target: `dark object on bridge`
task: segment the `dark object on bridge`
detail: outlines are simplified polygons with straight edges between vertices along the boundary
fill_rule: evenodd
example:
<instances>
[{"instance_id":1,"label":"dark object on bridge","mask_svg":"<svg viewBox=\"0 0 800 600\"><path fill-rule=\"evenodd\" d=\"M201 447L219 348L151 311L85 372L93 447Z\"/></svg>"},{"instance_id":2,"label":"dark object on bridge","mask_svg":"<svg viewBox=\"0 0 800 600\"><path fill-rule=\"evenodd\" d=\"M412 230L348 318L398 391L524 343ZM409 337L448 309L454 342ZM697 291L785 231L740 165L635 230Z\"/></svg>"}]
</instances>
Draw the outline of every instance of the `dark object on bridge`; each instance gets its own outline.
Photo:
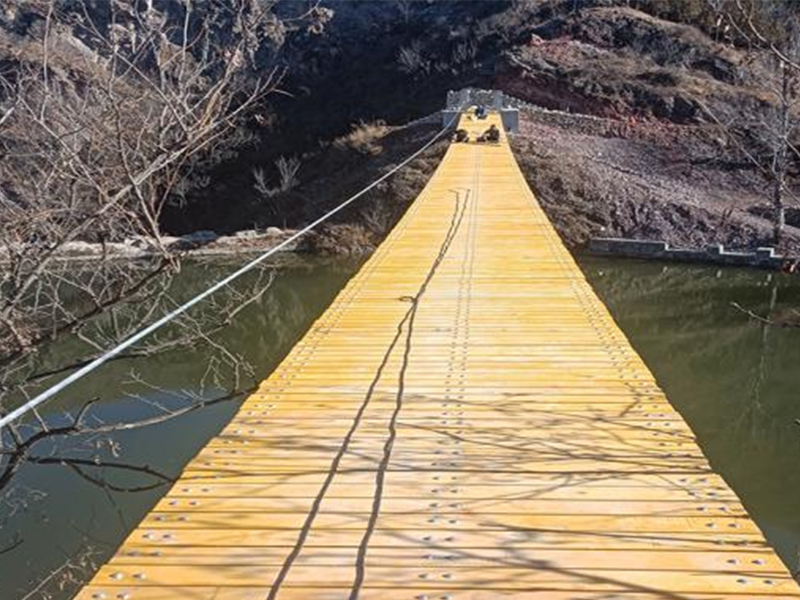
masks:
<instances>
[{"instance_id":1,"label":"dark object on bridge","mask_svg":"<svg viewBox=\"0 0 800 600\"><path fill-rule=\"evenodd\" d=\"M469 142L469 135L466 129L457 129L454 135L453 140L455 142Z\"/></svg>"},{"instance_id":2,"label":"dark object on bridge","mask_svg":"<svg viewBox=\"0 0 800 600\"><path fill-rule=\"evenodd\" d=\"M477 142L499 142L500 138L500 133L498 128L493 124L492 124L489 129L485 131L482 135L478 137Z\"/></svg>"},{"instance_id":3,"label":"dark object on bridge","mask_svg":"<svg viewBox=\"0 0 800 600\"><path fill-rule=\"evenodd\" d=\"M485 107L483 106L478 106L475 111L475 114L478 119L485 119L487 116L487 111Z\"/></svg>"}]
</instances>

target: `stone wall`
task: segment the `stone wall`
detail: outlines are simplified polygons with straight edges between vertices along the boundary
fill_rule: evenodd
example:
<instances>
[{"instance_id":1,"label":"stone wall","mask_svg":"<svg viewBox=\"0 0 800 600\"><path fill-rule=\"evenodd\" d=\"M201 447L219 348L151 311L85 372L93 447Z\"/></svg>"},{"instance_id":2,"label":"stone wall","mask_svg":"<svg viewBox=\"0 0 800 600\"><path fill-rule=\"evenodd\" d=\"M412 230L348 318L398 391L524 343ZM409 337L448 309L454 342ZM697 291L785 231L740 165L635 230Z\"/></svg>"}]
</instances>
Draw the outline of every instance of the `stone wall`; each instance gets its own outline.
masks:
<instances>
[{"instance_id":1,"label":"stone wall","mask_svg":"<svg viewBox=\"0 0 800 600\"><path fill-rule=\"evenodd\" d=\"M492 110L499 111L505 132L516 134L519 130L519 110L514 106L509 106L508 97L500 90L487 90L472 88L465 88L457 91L448 91L446 109L441 112L442 125L446 126L453 121L453 117L466 107L476 105L483 106Z\"/></svg>"},{"instance_id":2,"label":"stone wall","mask_svg":"<svg viewBox=\"0 0 800 600\"><path fill-rule=\"evenodd\" d=\"M590 240L587 250L590 254L612 256L669 260L688 262L721 264L735 266L753 267L769 269L781 269L796 260L776 253L774 248L769 247L759 248L753 252L744 252L728 251L720 244L708 246L703 249L689 249L671 248L668 243L661 241L647 241L617 238L598 238Z\"/></svg>"}]
</instances>

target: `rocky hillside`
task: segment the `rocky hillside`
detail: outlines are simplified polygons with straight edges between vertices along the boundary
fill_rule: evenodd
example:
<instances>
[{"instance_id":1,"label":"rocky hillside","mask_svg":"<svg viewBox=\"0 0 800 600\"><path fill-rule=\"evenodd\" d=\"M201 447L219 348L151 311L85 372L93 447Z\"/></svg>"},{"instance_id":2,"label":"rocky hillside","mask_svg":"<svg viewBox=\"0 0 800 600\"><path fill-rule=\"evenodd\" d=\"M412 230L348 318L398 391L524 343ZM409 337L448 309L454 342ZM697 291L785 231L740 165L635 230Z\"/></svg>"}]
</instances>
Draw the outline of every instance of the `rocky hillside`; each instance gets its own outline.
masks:
<instances>
[{"instance_id":1,"label":"rocky hillside","mask_svg":"<svg viewBox=\"0 0 800 600\"><path fill-rule=\"evenodd\" d=\"M665 240L678 247L701 248L709 244L721 243L730 248L753 248L771 244L772 233L767 188L747 164L731 165L729 159L720 158L721 142L710 126L682 125L650 119L623 121L618 119L533 110L527 110L518 136L511 142L526 177L567 244L580 249L591 237L618 237ZM795 209L789 209L785 244L796 252L800 245L800 213Z\"/></svg>"},{"instance_id":2,"label":"rocky hillside","mask_svg":"<svg viewBox=\"0 0 800 600\"><path fill-rule=\"evenodd\" d=\"M677 245L701 246L713 242L741 248L769 244L772 235L769 180L762 171L770 156L758 127L774 112L763 62L714 29L714 20L691 2L672 2L672 14L665 15L665 2L532 2L329 2L336 15L321 45L293 47L304 67L293 76L301 95L282 104L274 142L244 160L266 164L287 142L303 149L344 134L353 123L382 120L397 124L439 109L447 89L474 86L500 89L537 107L523 112L523 128L512 144L525 173L566 241L577 248L593 235L664 239ZM796 250L800 239L800 209L788 209L785 245ZM299 192L321 175L312 152L301 171ZM240 181L245 198L247 181ZM370 170L369 160L360 168Z\"/></svg>"},{"instance_id":3,"label":"rocky hillside","mask_svg":"<svg viewBox=\"0 0 800 600\"><path fill-rule=\"evenodd\" d=\"M666 240L681 247L720 243L739 249L771 244L770 179L761 171L773 157L762 141L773 107L765 90L765 69L745 51L716 41L696 27L661 19L629 7L597 6L565 16L555 16L526 30L528 41L505 52L494 85L551 111L525 110L522 131L513 144L526 175L567 242L577 247L594 235ZM787 209L787 228L784 245L796 252L800 238L800 211L795 204Z\"/></svg>"},{"instance_id":4,"label":"rocky hillside","mask_svg":"<svg viewBox=\"0 0 800 600\"><path fill-rule=\"evenodd\" d=\"M285 38L277 59L289 69L280 94L271 96L263 108L269 126L255 129L256 143L241 147L203 176L205 183L165 210L161 221L172 235L210 228L226 234L243 229L298 226L363 181L368 181L399 160L429 130L401 126L442 107L447 90L470 86L501 89L534 107L523 112L523 130L513 143L525 173L567 242L578 247L592 236L609 235L663 239L682 246L719 242L745 248L770 241L770 179L765 173L771 155L764 124L774 116L774 82L764 58L735 40L706 2L695 0L540 0L432 1L322 0L333 14L322 35L301 32ZM337 225L350 239L347 248L373 245L414 197L442 150L439 146L419 165L405 190L402 177L374 196L369 207L342 215ZM18 11L0 23L6 33L35 35L30 12ZM800 209L789 205L785 246L800 248ZM278 9L291 18L299 3L279 2ZM29 8L37 2L15 0Z\"/></svg>"}]
</instances>

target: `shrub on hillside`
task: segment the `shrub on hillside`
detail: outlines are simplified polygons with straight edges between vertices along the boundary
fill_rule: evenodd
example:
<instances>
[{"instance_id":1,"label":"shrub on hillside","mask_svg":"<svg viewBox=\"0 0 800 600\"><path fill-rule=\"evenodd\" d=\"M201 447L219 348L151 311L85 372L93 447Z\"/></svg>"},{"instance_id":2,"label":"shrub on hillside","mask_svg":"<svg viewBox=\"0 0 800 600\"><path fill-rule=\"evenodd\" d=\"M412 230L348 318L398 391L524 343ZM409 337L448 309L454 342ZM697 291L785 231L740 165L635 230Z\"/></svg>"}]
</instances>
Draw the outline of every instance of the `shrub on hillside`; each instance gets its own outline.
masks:
<instances>
[{"instance_id":1,"label":"shrub on hillside","mask_svg":"<svg viewBox=\"0 0 800 600\"><path fill-rule=\"evenodd\" d=\"M382 147L378 141L388 133L389 128L384 121L377 120L369 122L360 121L358 124L354 124L350 133L335 140L333 145L340 149L351 149L361 154L373 156L381 153Z\"/></svg>"}]
</instances>

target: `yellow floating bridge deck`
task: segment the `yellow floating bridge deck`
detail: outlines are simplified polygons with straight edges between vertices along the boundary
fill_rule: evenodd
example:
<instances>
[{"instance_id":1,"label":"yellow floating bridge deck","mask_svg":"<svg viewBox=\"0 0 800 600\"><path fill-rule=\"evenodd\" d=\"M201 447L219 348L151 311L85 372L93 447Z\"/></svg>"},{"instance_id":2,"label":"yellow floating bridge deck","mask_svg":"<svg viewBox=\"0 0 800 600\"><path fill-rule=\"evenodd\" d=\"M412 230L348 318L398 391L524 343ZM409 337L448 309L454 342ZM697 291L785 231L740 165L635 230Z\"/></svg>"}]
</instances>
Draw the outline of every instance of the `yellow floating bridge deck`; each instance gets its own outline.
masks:
<instances>
[{"instance_id":1,"label":"yellow floating bridge deck","mask_svg":"<svg viewBox=\"0 0 800 600\"><path fill-rule=\"evenodd\" d=\"M177 600L493 600L514 598L564 600L798 599L798 587L724 480L713 472L691 433L587 282L537 203L503 138L499 144L453 144L423 192L377 251L273 373L243 405L234 420L191 461L176 484L79 594L78 599ZM492 114L486 122L462 117L461 126L475 133L500 120Z\"/></svg>"}]
</instances>

